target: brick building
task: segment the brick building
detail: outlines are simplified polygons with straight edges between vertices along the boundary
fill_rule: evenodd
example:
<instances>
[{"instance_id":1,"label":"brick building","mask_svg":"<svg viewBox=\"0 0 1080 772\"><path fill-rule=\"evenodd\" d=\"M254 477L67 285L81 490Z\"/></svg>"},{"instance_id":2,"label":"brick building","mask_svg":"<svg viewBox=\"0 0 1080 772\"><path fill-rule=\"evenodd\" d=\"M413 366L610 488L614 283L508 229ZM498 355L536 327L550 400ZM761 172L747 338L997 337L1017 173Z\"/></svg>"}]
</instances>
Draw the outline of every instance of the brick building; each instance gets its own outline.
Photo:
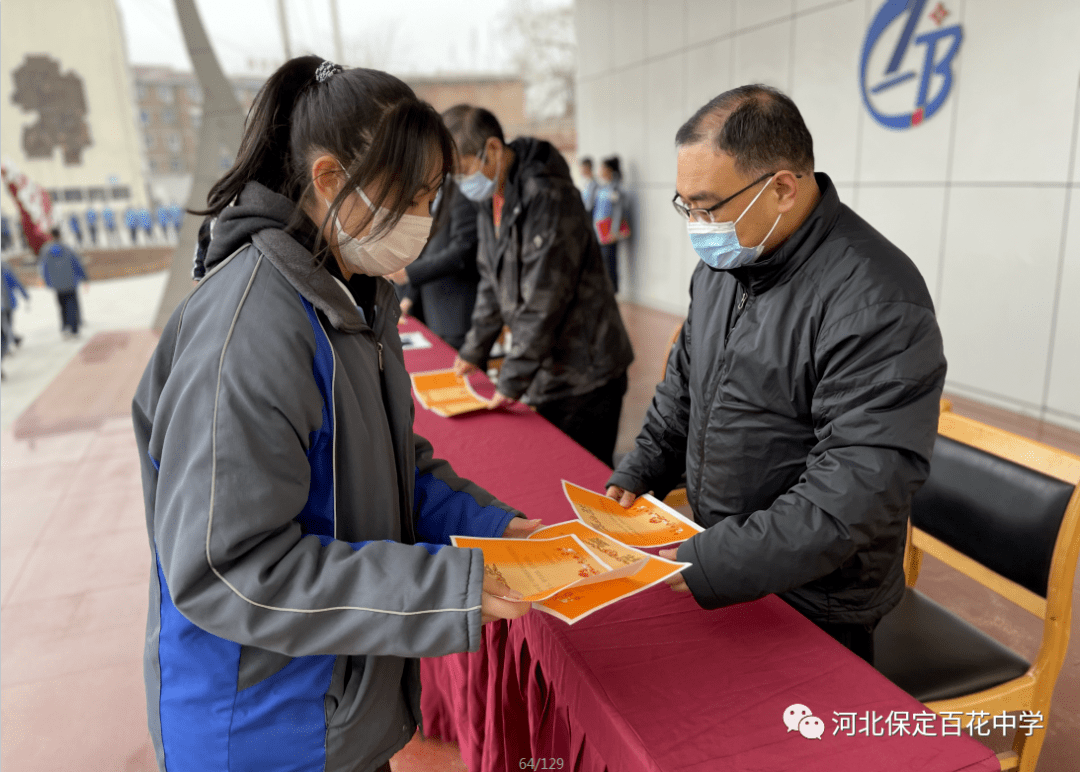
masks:
<instances>
[{"instance_id":1,"label":"brick building","mask_svg":"<svg viewBox=\"0 0 1080 772\"><path fill-rule=\"evenodd\" d=\"M195 162L202 109L202 93L194 74L155 66L135 66L133 70L138 117L147 164L146 171L154 198L164 204L185 204ZM525 110L525 83L517 76L482 75L409 76L406 80L419 96L441 111L455 104L466 102L488 108L500 119L508 139L523 135L537 136L552 141L572 164L576 151L576 131L572 114L559 119L538 121L528 116ZM232 81L236 95L246 114L264 80L259 77L234 77ZM222 158L223 169L228 168L232 159Z\"/></svg>"},{"instance_id":2,"label":"brick building","mask_svg":"<svg viewBox=\"0 0 1080 772\"><path fill-rule=\"evenodd\" d=\"M156 66L134 66L133 71L138 122L142 134L146 171L154 198L161 204L185 204L196 159L199 129L202 113L202 92L194 74ZM242 109L247 112L264 80L259 77L238 77L231 80ZM232 159L222 159L224 168L228 168Z\"/></svg>"}]
</instances>

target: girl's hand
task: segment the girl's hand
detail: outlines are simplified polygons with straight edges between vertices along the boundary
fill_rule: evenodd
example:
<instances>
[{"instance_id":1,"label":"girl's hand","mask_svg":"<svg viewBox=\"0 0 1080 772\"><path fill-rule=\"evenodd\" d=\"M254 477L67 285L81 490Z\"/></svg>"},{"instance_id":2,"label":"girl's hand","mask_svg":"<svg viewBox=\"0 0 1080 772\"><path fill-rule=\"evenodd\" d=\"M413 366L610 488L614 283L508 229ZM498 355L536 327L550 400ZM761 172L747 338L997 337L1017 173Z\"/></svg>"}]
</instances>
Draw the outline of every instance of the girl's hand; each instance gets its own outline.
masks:
<instances>
[{"instance_id":1,"label":"girl's hand","mask_svg":"<svg viewBox=\"0 0 1080 772\"><path fill-rule=\"evenodd\" d=\"M482 595L482 623L484 624L501 619L515 619L525 615L531 608L531 604L518 600L522 597L520 593L509 588L503 583L492 577L485 577Z\"/></svg>"}]
</instances>

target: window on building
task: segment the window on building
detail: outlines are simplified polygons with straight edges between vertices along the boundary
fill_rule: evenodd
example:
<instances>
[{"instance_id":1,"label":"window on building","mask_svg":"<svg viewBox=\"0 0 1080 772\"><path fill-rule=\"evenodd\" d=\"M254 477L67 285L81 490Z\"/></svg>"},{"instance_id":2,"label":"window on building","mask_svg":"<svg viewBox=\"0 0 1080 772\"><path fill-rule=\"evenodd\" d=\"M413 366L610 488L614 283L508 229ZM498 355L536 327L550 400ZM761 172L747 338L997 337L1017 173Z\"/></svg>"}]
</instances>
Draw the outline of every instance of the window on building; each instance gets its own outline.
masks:
<instances>
[{"instance_id":1,"label":"window on building","mask_svg":"<svg viewBox=\"0 0 1080 772\"><path fill-rule=\"evenodd\" d=\"M54 203L60 201L60 195L59 190L51 189L46 191L46 192L50 199L50 201Z\"/></svg>"},{"instance_id":2,"label":"window on building","mask_svg":"<svg viewBox=\"0 0 1080 772\"><path fill-rule=\"evenodd\" d=\"M149 97L149 88L143 84L138 84L137 87L137 100L140 102L145 102Z\"/></svg>"},{"instance_id":3,"label":"window on building","mask_svg":"<svg viewBox=\"0 0 1080 772\"><path fill-rule=\"evenodd\" d=\"M165 104L172 104L174 101L174 94L173 87L169 85L159 85L156 89L157 96L159 101Z\"/></svg>"},{"instance_id":4,"label":"window on building","mask_svg":"<svg viewBox=\"0 0 1080 772\"><path fill-rule=\"evenodd\" d=\"M149 125L152 121L152 117L150 111L146 110L140 110L140 119L143 125L145 126Z\"/></svg>"},{"instance_id":5,"label":"window on building","mask_svg":"<svg viewBox=\"0 0 1080 772\"><path fill-rule=\"evenodd\" d=\"M189 101L196 103L202 103L202 94L201 89L198 85L187 86L187 96Z\"/></svg>"},{"instance_id":6,"label":"window on building","mask_svg":"<svg viewBox=\"0 0 1080 772\"><path fill-rule=\"evenodd\" d=\"M78 188L69 188L63 190L63 200L66 202L81 202L84 198L83 190Z\"/></svg>"},{"instance_id":7,"label":"window on building","mask_svg":"<svg viewBox=\"0 0 1080 772\"><path fill-rule=\"evenodd\" d=\"M88 189L88 197L91 202L100 201L105 201L107 197L105 189L101 187L93 187Z\"/></svg>"},{"instance_id":8,"label":"window on building","mask_svg":"<svg viewBox=\"0 0 1080 772\"><path fill-rule=\"evenodd\" d=\"M176 172L183 171L183 162L180 158L174 157L170 161L170 165L171 171Z\"/></svg>"},{"instance_id":9,"label":"window on building","mask_svg":"<svg viewBox=\"0 0 1080 772\"><path fill-rule=\"evenodd\" d=\"M161 109L160 117L162 122L168 124L175 124L177 117L175 109L169 108Z\"/></svg>"},{"instance_id":10,"label":"window on building","mask_svg":"<svg viewBox=\"0 0 1080 772\"><path fill-rule=\"evenodd\" d=\"M114 200L130 198L130 190L129 186L118 185L111 188L111 193Z\"/></svg>"},{"instance_id":11,"label":"window on building","mask_svg":"<svg viewBox=\"0 0 1080 772\"><path fill-rule=\"evenodd\" d=\"M182 148L182 141L181 137L178 133L172 132L167 137L167 145L169 150L174 153L180 152Z\"/></svg>"}]
</instances>

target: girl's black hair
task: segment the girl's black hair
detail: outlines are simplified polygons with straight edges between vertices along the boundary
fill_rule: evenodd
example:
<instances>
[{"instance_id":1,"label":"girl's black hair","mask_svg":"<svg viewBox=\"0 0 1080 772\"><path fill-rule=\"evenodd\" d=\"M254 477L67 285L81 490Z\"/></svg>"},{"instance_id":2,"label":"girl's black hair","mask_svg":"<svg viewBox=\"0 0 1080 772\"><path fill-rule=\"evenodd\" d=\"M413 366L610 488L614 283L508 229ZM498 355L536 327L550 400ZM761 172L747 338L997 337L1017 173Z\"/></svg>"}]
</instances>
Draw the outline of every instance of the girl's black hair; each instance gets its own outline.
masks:
<instances>
[{"instance_id":1,"label":"girl's black hair","mask_svg":"<svg viewBox=\"0 0 1080 772\"><path fill-rule=\"evenodd\" d=\"M431 181L429 174L433 159L441 168L440 181L452 171L453 141L436 110L418 98L409 86L389 73L361 68L338 70L319 83L315 73L325 60L313 55L288 60L262 86L248 114L240 149L232 166L209 191L206 209L191 213L215 218L233 201L248 182L255 181L297 203L290 229L296 229L306 220L301 208L312 188L311 165L320 154L333 154L345 168L347 179L331 205L324 224L333 220L345 199L356 189L380 182L371 200L375 209L386 207L393 215L380 222L370 235L377 237L391 230ZM359 226L360 231L373 220L373 212L369 212ZM322 226L315 251L321 243Z\"/></svg>"},{"instance_id":2,"label":"girl's black hair","mask_svg":"<svg viewBox=\"0 0 1080 772\"><path fill-rule=\"evenodd\" d=\"M620 161L618 156L612 156L602 159L601 165L609 169L611 172L615 181L617 182L621 181L622 177L620 165Z\"/></svg>"}]
</instances>

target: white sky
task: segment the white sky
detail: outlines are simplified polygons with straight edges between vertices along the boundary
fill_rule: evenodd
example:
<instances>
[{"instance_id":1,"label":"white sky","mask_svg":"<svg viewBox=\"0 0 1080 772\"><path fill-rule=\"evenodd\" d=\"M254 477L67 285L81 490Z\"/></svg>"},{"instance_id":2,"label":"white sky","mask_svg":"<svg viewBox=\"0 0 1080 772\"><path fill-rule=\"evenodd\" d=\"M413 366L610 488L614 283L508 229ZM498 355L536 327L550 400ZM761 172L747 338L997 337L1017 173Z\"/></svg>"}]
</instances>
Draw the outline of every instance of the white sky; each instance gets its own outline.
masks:
<instances>
[{"instance_id":1,"label":"white sky","mask_svg":"<svg viewBox=\"0 0 1080 772\"><path fill-rule=\"evenodd\" d=\"M507 26L512 0L338 0L346 65L372 66L399 74L432 74L442 72L504 72L513 68L507 37ZM278 19L277 0L195 0L221 66L230 74L268 73L284 60L283 45ZM183 70L191 69L172 0L118 0L131 64L162 64ZM293 55L312 53L334 59L329 0L285 0ZM565 4L569 0L545 0L545 4Z\"/></svg>"}]
</instances>

